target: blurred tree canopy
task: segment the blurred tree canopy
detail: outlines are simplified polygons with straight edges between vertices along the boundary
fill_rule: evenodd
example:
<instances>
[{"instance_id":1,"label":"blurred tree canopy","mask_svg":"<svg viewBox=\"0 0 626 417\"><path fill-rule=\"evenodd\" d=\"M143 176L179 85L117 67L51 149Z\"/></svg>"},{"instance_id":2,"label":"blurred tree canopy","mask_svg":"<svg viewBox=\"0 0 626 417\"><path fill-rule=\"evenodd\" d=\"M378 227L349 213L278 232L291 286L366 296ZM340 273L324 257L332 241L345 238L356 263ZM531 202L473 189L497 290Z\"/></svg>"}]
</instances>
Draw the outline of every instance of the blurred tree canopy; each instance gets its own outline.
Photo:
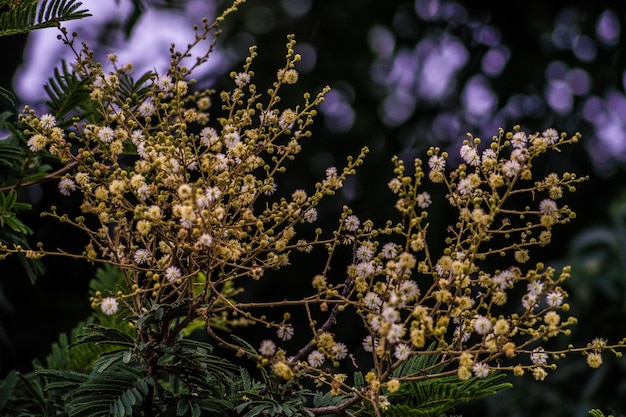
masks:
<instances>
[{"instance_id":1,"label":"blurred tree canopy","mask_svg":"<svg viewBox=\"0 0 626 417\"><path fill-rule=\"evenodd\" d=\"M592 178L568 202L580 215L573 224L560 231L559 242L541 253L542 260L575 265L571 286L579 323L575 341L586 341L594 333L612 339L622 334L626 308L626 255L624 248L624 169L626 162L626 45L623 41L626 22L626 5L616 1L515 1L391 0L386 2L355 0L250 0L225 23L214 65L199 82L219 89L231 70L237 70L252 44L261 52L253 65L258 85L270 85L277 62L282 63L286 34L295 33L302 60L299 68L301 75L293 97L331 85L332 91L327 97L308 147L286 181L292 188L315 181L328 165L334 165L366 145L372 150L363 168L319 218L333 222L342 204L350 204L363 218L388 218L393 208L383 204L388 197L386 184L391 176L391 156L397 154L406 160L423 155L428 146L456 147L468 131L478 136L517 124L533 132L549 127L583 134L583 144L535 169L574 171ZM94 270L88 265L69 266L54 259L46 260L47 275L32 287L19 263L4 263L0 278L0 373L10 367L27 370L32 359L46 354L59 331L68 331L90 311L85 289ZM512 380L520 388L460 411L463 415L552 416L584 416L591 407L601 407L616 415L626 415L626 364L621 360L594 372L563 365L547 384L527 384L523 378ZM103 56L112 50L133 48L133 37L156 7L165 16L185 16L191 25L197 17L198 2L147 2L119 0L107 7L125 10L100 23L96 31L87 17L74 30ZM0 40L3 63L0 73L0 86L15 92L17 106L23 104L17 84L37 82L18 78L24 69L42 64L26 34ZM36 231L32 241L57 242L62 248L73 245L72 238L43 220L25 214L22 220ZM55 184L46 184L29 189L21 198L35 205L72 204L59 198ZM432 228L447 222L445 209L437 219L431 219ZM3 101L2 110L16 111L10 103ZM220 6L220 2L212 2L205 10ZM168 45L163 43L161 53L167 56ZM55 33L49 29L45 36L54 39ZM54 68L45 68L50 77Z\"/></svg>"}]
</instances>

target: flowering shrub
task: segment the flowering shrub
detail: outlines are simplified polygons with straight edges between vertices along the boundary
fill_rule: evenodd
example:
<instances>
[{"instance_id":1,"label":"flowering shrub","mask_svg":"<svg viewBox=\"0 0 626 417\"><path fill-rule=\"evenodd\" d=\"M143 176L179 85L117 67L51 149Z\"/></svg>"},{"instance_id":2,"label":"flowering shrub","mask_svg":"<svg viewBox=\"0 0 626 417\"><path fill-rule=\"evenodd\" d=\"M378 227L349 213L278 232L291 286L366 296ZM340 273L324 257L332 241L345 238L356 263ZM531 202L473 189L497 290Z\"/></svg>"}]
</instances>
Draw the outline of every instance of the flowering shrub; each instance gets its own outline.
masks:
<instances>
[{"instance_id":1,"label":"flowering shrub","mask_svg":"<svg viewBox=\"0 0 626 417\"><path fill-rule=\"evenodd\" d=\"M379 227L345 207L334 230L317 229L310 236L298 229L302 223L316 223L320 201L341 189L345 180L363 162L367 149L341 167L329 167L312 189L281 190L279 177L301 150L326 91L305 95L299 105L283 108L279 93L298 81L294 36L288 36L286 60L267 92L253 83L254 46L241 71L232 73L232 90L220 93L195 89L192 72L209 58L215 41L187 67L188 58L205 43L218 24L240 1L213 24L204 21L192 43L182 53L171 48L171 66L165 74L147 73L134 80L131 64L119 64L115 55L109 55L110 70L95 61L87 45L77 48L74 37L63 30L61 38L76 54L73 73L88 96L70 112L38 114L27 106L19 119L30 153L52 155L61 163L59 193L80 199L81 216L72 217L54 208L44 214L83 231L89 240L81 254L3 244L2 255L23 254L32 259L52 254L107 265L91 297L95 319L75 334L76 349L92 346L88 371L49 368L37 371L50 397L45 407L56 407L71 415L202 415L215 412L231 415L441 415L458 403L494 393L509 386L498 381L504 373L530 374L543 381L561 355L580 352L591 367L599 367L606 349L618 354L625 340L612 344L598 337L586 345L553 352L543 347L548 340L567 333L577 320L568 315L567 293L561 285L569 276L569 268L558 271L540 262L532 264L533 250L550 244L554 229L576 217L562 199L586 179L573 173L550 173L538 179L532 167L545 155L580 140L550 129L532 134L515 127L486 141L468 135L456 156L431 147L424 162L393 159L395 176L388 182L399 216ZM274 271L287 266L296 252L323 251L326 261L312 267L312 275L293 284L310 288L308 295L287 300L242 301L241 294L252 281L269 281ZM446 229L442 253L431 248L431 233L427 217L433 203L424 183L441 187L455 218ZM203 337L248 359L256 367L246 371L215 354ZM237 336L237 326L261 325L267 330L258 346ZM344 317L359 324L346 335L335 324ZM363 340L355 347L347 342L356 330ZM297 309L308 319L303 323L290 318ZM294 346L294 334L304 334L305 344ZM347 264L345 271L332 267Z\"/></svg>"}]
</instances>

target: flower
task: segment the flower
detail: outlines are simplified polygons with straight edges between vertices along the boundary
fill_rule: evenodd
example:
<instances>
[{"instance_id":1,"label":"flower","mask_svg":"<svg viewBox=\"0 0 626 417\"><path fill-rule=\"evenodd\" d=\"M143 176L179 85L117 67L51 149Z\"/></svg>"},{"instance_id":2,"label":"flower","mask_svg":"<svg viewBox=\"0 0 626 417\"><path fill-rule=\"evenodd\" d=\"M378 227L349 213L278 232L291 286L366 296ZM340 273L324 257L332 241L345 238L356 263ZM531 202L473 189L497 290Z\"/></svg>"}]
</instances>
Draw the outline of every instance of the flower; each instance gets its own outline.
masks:
<instances>
[{"instance_id":1,"label":"flower","mask_svg":"<svg viewBox=\"0 0 626 417\"><path fill-rule=\"evenodd\" d=\"M598 368L603 362L603 360L601 354L596 352L592 352L587 355L587 364L592 368Z\"/></svg>"},{"instance_id":2,"label":"flower","mask_svg":"<svg viewBox=\"0 0 626 417\"><path fill-rule=\"evenodd\" d=\"M144 117L148 117L153 115L155 111L155 107L150 98L148 98L142 102L137 109L137 113L141 116Z\"/></svg>"},{"instance_id":3,"label":"flower","mask_svg":"<svg viewBox=\"0 0 626 417\"><path fill-rule=\"evenodd\" d=\"M521 167L520 163L514 160L507 160L502 166L502 171L504 175L510 178L514 177L520 172L522 167Z\"/></svg>"},{"instance_id":4,"label":"flower","mask_svg":"<svg viewBox=\"0 0 626 417\"><path fill-rule=\"evenodd\" d=\"M555 201L550 199L545 199L540 202L539 207L541 214L546 215L551 215L557 212L559 210Z\"/></svg>"},{"instance_id":5,"label":"flower","mask_svg":"<svg viewBox=\"0 0 626 417\"><path fill-rule=\"evenodd\" d=\"M69 196L72 191L75 191L76 187L75 183L72 179L68 178L63 178L59 183L58 187L61 194L67 196Z\"/></svg>"},{"instance_id":6,"label":"flower","mask_svg":"<svg viewBox=\"0 0 626 417\"><path fill-rule=\"evenodd\" d=\"M311 366L315 367L319 367L325 362L325 358L323 354L317 350L313 350L308 356L308 362Z\"/></svg>"},{"instance_id":7,"label":"flower","mask_svg":"<svg viewBox=\"0 0 626 417\"><path fill-rule=\"evenodd\" d=\"M37 152L43 149L44 149L48 142L48 139L44 136L40 134L36 134L30 138L29 139L27 143L27 144L32 152Z\"/></svg>"},{"instance_id":8,"label":"flower","mask_svg":"<svg viewBox=\"0 0 626 417\"><path fill-rule=\"evenodd\" d=\"M465 162L471 166L478 166L480 163L480 158L476 149L468 144L463 144L460 149L460 156Z\"/></svg>"},{"instance_id":9,"label":"flower","mask_svg":"<svg viewBox=\"0 0 626 417\"><path fill-rule=\"evenodd\" d=\"M115 314L118 310L118 302L115 298L111 297L107 297L102 300L102 301L100 306L102 311L105 315L110 315L108 316Z\"/></svg>"},{"instance_id":10,"label":"flower","mask_svg":"<svg viewBox=\"0 0 626 417\"><path fill-rule=\"evenodd\" d=\"M417 205L421 208L424 209L428 208L432 202L430 195L428 192L422 192L416 196Z\"/></svg>"},{"instance_id":11,"label":"flower","mask_svg":"<svg viewBox=\"0 0 626 417\"><path fill-rule=\"evenodd\" d=\"M277 335L281 340L285 341L289 340L293 337L294 333L294 329L292 326L286 325L282 325L281 324L277 331Z\"/></svg>"},{"instance_id":12,"label":"flower","mask_svg":"<svg viewBox=\"0 0 626 417\"><path fill-rule=\"evenodd\" d=\"M351 215L346 218L345 223L345 229L352 232L357 231L360 225L360 221L357 216L353 215Z\"/></svg>"},{"instance_id":13,"label":"flower","mask_svg":"<svg viewBox=\"0 0 626 417\"><path fill-rule=\"evenodd\" d=\"M548 356L545 352L543 348L539 347L540 348L535 348L530 355L531 362L535 365L540 366L545 365L547 362Z\"/></svg>"},{"instance_id":14,"label":"flower","mask_svg":"<svg viewBox=\"0 0 626 417\"><path fill-rule=\"evenodd\" d=\"M523 148L525 147L528 140L528 139L525 133L520 131L513 134L511 141L511 145L515 148Z\"/></svg>"},{"instance_id":15,"label":"flower","mask_svg":"<svg viewBox=\"0 0 626 417\"><path fill-rule=\"evenodd\" d=\"M546 139L548 145L552 145L556 143L559 139L559 135L556 129L552 128L549 128L542 132L542 137Z\"/></svg>"},{"instance_id":16,"label":"flower","mask_svg":"<svg viewBox=\"0 0 626 417\"><path fill-rule=\"evenodd\" d=\"M563 301L563 297L562 293L558 292L549 292L546 296L546 300L547 304L551 307L558 307L563 304L562 303Z\"/></svg>"},{"instance_id":17,"label":"flower","mask_svg":"<svg viewBox=\"0 0 626 417\"><path fill-rule=\"evenodd\" d=\"M210 127L204 127L200 132L200 140L203 145L207 146L211 146L216 143L219 139L219 136L217 132L214 128Z\"/></svg>"},{"instance_id":18,"label":"flower","mask_svg":"<svg viewBox=\"0 0 626 417\"><path fill-rule=\"evenodd\" d=\"M200 246L207 247L211 246L213 239L211 235L207 233L203 233L198 239L197 242Z\"/></svg>"},{"instance_id":19,"label":"flower","mask_svg":"<svg viewBox=\"0 0 626 417\"><path fill-rule=\"evenodd\" d=\"M149 262L151 258L150 252L148 250L144 249L138 249L134 254L134 261L139 265L145 264Z\"/></svg>"},{"instance_id":20,"label":"flower","mask_svg":"<svg viewBox=\"0 0 626 417\"><path fill-rule=\"evenodd\" d=\"M398 255L398 249L397 245L391 242L389 242L384 245L383 246L381 252L386 259L391 259Z\"/></svg>"},{"instance_id":21,"label":"flower","mask_svg":"<svg viewBox=\"0 0 626 417\"><path fill-rule=\"evenodd\" d=\"M206 196L209 202L213 202L217 200L220 196L221 194L221 190L217 187L213 186L213 187L208 188L206 192Z\"/></svg>"},{"instance_id":22,"label":"flower","mask_svg":"<svg viewBox=\"0 0 626 417\"><path fill-rule=\"evenodd\" d=\"M273 341L269 340L263 340L260 345L259 350L259 352L261 355L270 357L273 356L276 351L276 345Z\"/></svg>"},{"instance_id":23,"label":"flower","mask_svg":"<svg viewBox=\"0 0 626 417\"><path fill-rule=\"evenodd\" d=\"M343 343L337 342L331 347L330 351L330 353L333 359L338 360L339 360L343 359L347 357L348 351L347 346Z\"/></svg>"},{"instance_id":24,"label":"flower","mask_svg":"<svg viewBox=\"0 0 626 417\"><path fill-rule=\"evenodd\" d=\"M480 315L476 317L474 324L474 328L476 333L480 335L484 335L490 332L492 326L491 322L487 317Z\"/></svg>"},{"instance_id":25,"label":"flower","mask_svg":"<svg viewBox=\"0 0 626 417\"><path fill-rule=\"evenodd\" d=\"M40 118L41 127L44 129L51 129L55 127L56 125L56 117L50 114L43 114Z\"/></svg>"},{"instance_id":26,"label":"flower","mask_svg":"<svg viewBox=\"0 0 626 417\"><path fill-rule=\"evenodd\" d=\"M172 81L172 78L168 75L164 75L157 78L156 85L159 90L166 93L171 91L173 89L174 85Z\"/></svg>"},{"instance_id":27,"label":"flower","mask_svg":"<svg viewBox=\"0 0 626 417\"><path fill-rule=\"evenodd\" d=\"M368 335L363 339L362 344L363 349L367 352L372 352L376 346L377 345L371 335Z\"/></svg>"},{"instance_id":28,"label":"flower","mask_svg":"<svg viewBox=\"0 0 626 417\"><path fill-rule=\"evenodd\" d=\"M240 72L235 75L234 80L235 84L238 88L242 88L250 82L251 78L249 73Z\"/></svg>"},{"instance_id":29,"label":"flower","mask_svg":"<svg viewBox=\"0 0 626 417\"><path fill-rule=\"evenodd\" d=\"M182 274L180 269L176 266L171 266L166 269L165 274L166 279L170 282L174 282L181 278Z\"/></svg>"},{"instance_id":30,"label":"flower","mask_svg":"<svg viewBox=\"0 0 626 417\"><path fill-rule=\"evenodd\" d=\"M403 343L399 343L399 344L395 346L394 355L398 360L403 361L407 359L410 355L411 351L410 348L407 344Z\"/></svg>"},{"instance_id":31,"label":"flower","mask_svg":"<svg viewBox=\"0 0 626 417\"><path fill-rule=\"evenodd\" d=\"M106 126L99 128L97 135L98 137L102 142L109 143L113 141L115 137L115 133L113 129L107 126Z\"/></svg>"},{"instance_id":32,"label":"flower","mask_svg":"<svg viewBox=\"0 0 626 417\"><path fill-rule=\"evenodd\" d=\"M434 155L429 158L428 164L431 170L439 172L444 170L446 166L446 161L442 156Z\"/></svg>"},{"instance_id":33,"label":"flower","mask_svg":"<svg viewBox=\"0 0 626 417\"><path fill-rule=\"evenodd\" d=\"M488 376L489 372L489 368L486 364L481 362L473 363L472 370L474 374L474 375L480 378L485 378Z\"/></svg>"}]
</instances>

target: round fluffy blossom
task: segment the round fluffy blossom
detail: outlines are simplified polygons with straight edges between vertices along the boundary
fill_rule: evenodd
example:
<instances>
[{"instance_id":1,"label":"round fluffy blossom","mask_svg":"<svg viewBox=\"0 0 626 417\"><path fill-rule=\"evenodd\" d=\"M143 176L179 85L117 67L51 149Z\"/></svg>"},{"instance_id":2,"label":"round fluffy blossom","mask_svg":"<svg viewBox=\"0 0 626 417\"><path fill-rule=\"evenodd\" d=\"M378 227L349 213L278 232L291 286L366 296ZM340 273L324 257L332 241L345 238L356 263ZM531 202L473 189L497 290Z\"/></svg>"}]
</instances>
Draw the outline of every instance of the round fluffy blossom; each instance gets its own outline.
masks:
<instances>
[{"instance_id":1,"label":"round fluffy blossom","mask_svg":"<svg viewBox=\"0 0 626 417\"><path fill-rule=\"evenodd\" d=\"M103 299L100 306L103 313L110 316L116 313L118 309L118 302L115 298L111 297L108 297Z\"/></svg>"},{"instance_id":2,"label":"round fluffy blossom","mask_svg":"<svg viewBox=\"0 0 626 417\"><path fill-rule=\"evenodd\" d=\"M44 136L40 134L36 134L30 138L29 139L27 143L27 144L32 152L37 152L43 149L44 149L48 142L48 139Z\"/></svg>"},{"instance_id":3,"label":"round fluffy blossom","mask_svg":"<svg viewBox=\"0 0 626 417\"><path fill-rule=\"evenodd\" d=\"M260 345L259 349L259 353L264 356L270 357L273 356L276 351L276 345L273 341L269 340L263 340Z\"/></svg>"},{"instance_id":4,"label":"round fluffy blossom","mask_svg":"<svg viewBox=\"0 0 626 417\"><path fill-rule=\"evenodd\" d=\"M219 136L217 132L214 128L210 127L204 127L200 132L200 140L203 145L207 146L211 146L216 143L219 139Z\"/></svg>"},{"instance_id":5,"label":"round fluffy blossom","mask_svg":"<svg viewBox=\"0 0 626 417\"><path fill-rule=\"evenodd\" d=\"M172 79L169 75L163 75L158 78L156 82L156 85L159 90L166 93L172 90L174 86Z\"/></svg>"},{"instance_id":6,"label":"round fluffy blossom","mask_svg":"<svg viewBox=\"0 0 626 417\"><path fill-rule=\"evenodd\" d=\"M551 215L557 212L559 210L555 201L550 199L545 199L540 202L539 207L541 214L546 215Z\"/></svg>"},{"instance_id":7,"label":"round fluffy blossom","mask_svg":"<svg viewBox=\"0 0 626 417\"><path fill-rule=\"evenodd\" d=\"M514 160L507 160L502 166L502 171L504 175L510 178L514 177L520 172L522 167L521 167L520 163Z\"/></svg>"},{"instance_id":8,"label":"round fluffy blossom","mask_svg":"<svg viewBox=\"0 0 626 417\"><path fill-rule=\"evenodd\" d=\"M481 362L477 362L472 366L472 370L475 376L476 376L480 378L486 378L489 374L489 367L485 364Z\"/></svg>"},{"instance_id":9,"label":"round fluffy blossom","mask_svg":"<svg viewBox=\"0 0 626 417\"><path fill-rule=\"evenodd\" d=\"M534 351L530 354L530 358L533 364L538 366L545 365L546 365L548 357L543 348L537 348L533 350Z\"/></svg>"},{"instance_id":10,"label":"round fluffy blossom","mask_svg":"<svg viewBox=\"0 0 626 417\"><path fill-rule=\"evenodd\" d=\"M138 114L143 117L149 117L153 115L155 111L155 107L150 98L148 98L142 102L137 109Z\"/></svg>"},{"instance_id":11,"label":"round fluffy blossom","mask_svg":"<svg viewBox=\"0 0 626 417\"><path fill-rule=\"evenodd\" d=\"M432 202L430 194L427 192L422 192L416 196L417 205L422 209L425 209L429 207Z\"/></svg>"},{"instance_id":12,"label":"round fluffy blossom","mask_svg":"<svg viewBox=\"0 0 626 417\"><path fill-rule=\"evenodd\" d=\"M362 343L363 349L367 352L372 352L374 349L376 344L373 337L370 334L363 339Z\"/></svg>"},{"instance_id":13,"label":"round fluffy blossom","mask_svg":"<svg viewBox=\"0 0 626 417\"><path fill-rule=\"evenodd\" d=\"M277 336L282 340L285 341L289 340L293 337L294 333L294 329L292 326L286 325L282 325L278 328L277 332Z\"/></svg>"},{"instance_id":14,"label":"round fluffy blossom","mask_svg":"<svg viewBox=\"0 0 626 417\"><path fill-rule=\"evenodd\" d=\"M542 137L546 139L548 145L552 145L556 143L559 139L559 135L556 129L552 128L549 128L542 132Z\"/></svg>"},{"instance_id":15,"label":"round fluffy blossom","mask_svg":"<svg viewBox=\"0 0 626 417\"><path fill-rule=\"evenodd\" d=\"M351 215L346 218L345 222L345 226L346 230L353 232L357 230L358 229L360 225L360 221L357 216L353 215Z\"/></svg>"},{"instance_id":16,"label":"round fluffy blossom","mask_svg":"<svg viewBox=\"0 0 626 417\"><path fill-rule=\"evenodd\" d=\"M563 301L563 295L559 292L551 292L546 295L546 300L547 304L551 307L558 307L562 305Z\"/></svg>"},{"instance_id":17,"label":"round fluffy blossom","mask_svg":"<svg viewBox=\"0 0 626 417\"><path fill-rule=\"evenodd\" d=\"M113 141L115 137L115 133L113 129L107 126L106 126L99 128L97 135L98 137L102 142L109 143Z\"/></svg>"},{"instance_id":18,"label":"round fluffy blossom","mask_svg":"<svg viewBox=\"0 0 626 417\"><path fill-rule=\"evenodd\" d=\"M601 354L596 352L592 352L587 355L587 364L592 368L598 368L603 362Z\"/></svg>"},{"instance_id":19,"label":"round fluffy blossom","mask_svg":"<svg viewBox=\"0 0 626 417\"><path fill-rule=\"evenodd\" d=\"M180 269L176 266L171 266L166 269L165 274L166 279L170 282L174 282L181 278L182 274Z\"/></svg>"},{"instance_id":20,"label":"round fluffy blossom","mask_svg":"<svg viewBox=\"0 0 626 417\"><path fill-rule=\"evenodd\" d=\"M442 156L434 155L429 158L428 164L431 170L436 171L442 171L445 169L446 165L446 161Z\"/></svg>"},{"instance_id":21,"label":"round fluffy blossom","mask_svg":"<svg viewBox=\"0 0 626 417\"><path fill-rule=\"evenodd\" d=\"M217 187L214 186L207 189L206 194L206 198L207 198L209 202L213 202L217 200L220 196L221 194L221 190Z\"/></svg>"},{"instance_id":22,"label":"round fluffy blossom","mask_svg":"<svg viewBox=\"0 0 626 417\"><path fill-rule=\"evenodd\" d=\"M41 127L44 129L51 129L55 127L56 125L56 117L50 114L43 114L40 118Z\"/></svg>"},{"instance_id":23,"label":"round fluffy blossom","mask_svg":"<svg viewBox=\"0 0 626 417\"><path fill-rule=\"evenodd\" d=\"M403 361L409 358L411 352L410 348L407 344L403 343L399 343L395 348L394 353L394 355L398 360Z\"/></svg>"},{"instance_id":24,"label":"round fluffy blossom","mask_svg":"<svg viewBox=\"0 0 626 417\"><path fill-rule=\"evenodd\" d=\"M331 348L330 353L333 359L337 360L341 360L347 357L348 351L348 350L347 346L343 343L336 342Z\"/></svg>"},{"instance_id":25,"label":"round fluffy blossom","mask_svg":"<svg viewBox=\"0 0 626 417\"><path fill-rule=\"evenodd\" d=\"M148 250L144 249L138 249L134 254L134 258L135 262L139 265L146 264L150 261L151 257L150 253Z\"/></svg>"},{"instance_id":26,"label":"round fluffy blossom","mask_svg":"<svg viewBox=\"0 0 626 417\"><path fill-rule=\"evenodd\" d=\"M315 222L317 220L318 214L317 210L314 208L310 208L304 213L303 217L306 222L311 223Z\"/></svg>"},{"instance_id":27,"label":"round fluffy blossom","mask_svg":"<svg viewBox=\"0 0 626 417\"><path fill-rule=\"evenodd\" d=\"M523 148L525 147L528 140L527 135L523 132L517 132L512 136L511 141L511 145L515 148L520 149L518 148Z\"/></svg>"},{"instance_id":28,"label":"round fluffy blossom","mask_svg":"<svg viewBox=\"0 0 626 417\"><path fill-rule=\"evenodd\" d=\"M211 245L213 241L213 237L211 235L207 233L204 233L198 238L197 243L201 246L207 247L211 246Z\"/></svg>"},{"instance_id":29,"label":"round fluffy blossom","mask_svg":"<svg viewBox=\"0 0 626 417\"><path fill-rule=\"evenodd\" d=\"M468 165L473 166L478 166L480 163L480 158L476 149L468 144L463 144L460 149L460 156Z\"/></svg>"},{"instance_id":30,"label":"round fluffy blossom","mask_svg":"<svg viewBox=\"0 0 626 417\"><path fill-rule=\"evenodd\" d=\"M486 317L481 315L480 315L476 317L474 324L474 328L477 334L482 335L488 334L492 327L491 321Z\"/></svg>"},{"instance_id":31,"label":"round fluffy blossom","mask_svg":"<svg viewBox=\"0 0 626 417\"><path fill-rule=\"evenodd\" d=\"M68 178L63 178L59 183L58 187L61 194L67 196L69 196L72 191L75 191L76 187L75 183L72 179Z\"/></svg>"},{"instance_id":32,"label":"round fluffy blossom","mask_svg":"<svg viewBox=\"0 0 626 417\"><path fill-rule=\"evenodd\" d=\"M242 72L235 74L234 80L235 84L238 88L242 88L250 82L251 78L249 73Z\"/></svg>"},{"instance_id":33,"label":"round fluffy blossom","mask_svg":"<svg viewBox=\"0 0 626 417\"><path fill-rule=\"evenodd\" d=\"M395 243L391 242L387 242L389 243L384 244L381 251L383 255L386 259L391 259L398 255L398 247Z\"/></svg>"},{"instance_id":34,"label":"round fluffy blossom","mask_svg":"<svg viewBox=\"0 0 626 417\"><path fill-rule=\"evenodd\" d=\"M323 354L317 350L313 350L308 356L308 364L314 367L319 367L325 362L325 358Z\"/></svg>"}]
</instances>

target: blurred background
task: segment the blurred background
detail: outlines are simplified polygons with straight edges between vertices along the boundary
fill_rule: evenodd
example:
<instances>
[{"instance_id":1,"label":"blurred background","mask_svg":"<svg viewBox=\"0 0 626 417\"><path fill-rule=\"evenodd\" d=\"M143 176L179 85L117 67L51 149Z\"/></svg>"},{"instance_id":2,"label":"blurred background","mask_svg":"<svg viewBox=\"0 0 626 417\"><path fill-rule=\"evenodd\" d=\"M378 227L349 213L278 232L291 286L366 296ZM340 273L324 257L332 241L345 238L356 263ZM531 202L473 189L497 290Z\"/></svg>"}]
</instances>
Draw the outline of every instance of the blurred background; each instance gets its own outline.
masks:
<instances>
[{"instance_id":1,"label":"blurred background","mask_svg":"<svg viewBox=\"0 0 626 417\"><path fill-rule=\"evenodd\" d=\"M487 140L501 127L507 130L518 124L529 133L551 127L570 133L582 132L582 143L551 159L545 169L574 172L591 177L567 202L579 215L573 223L556 230L554 242L537 259L556 266L570 264L574 270L567 288L578 324L569 342L585 345L595 335L614 341L626 335L626 38L626 4L621 1L552 1L352 0L250 0L226 21L217 49L206 66L195 74L201 86L228 88L228 73L240 67L251 45L257 45L259 54L253 66L258 86L269 86L284 61L286 34L295 34L301 56L299 85L285 91L285 101L296 100L306 91L316 92L326 85L333 87L324 102L311 139L285 179L285 188L310 184L322 177L326 166L341 166L347 155L356 154L363 145L371 149L365 164L340 194L322 207L319 220L334 223L340 207L348 203L362 219L384 220L395 215L385 186L392 173L391 157L396 154L408 161L424 155L429 146L456 149L468 131ZM93 273L92 267L49 258L45 263L47 274L31 285L19 263L5 262L0 266L0 377L12 368L30 370L32 359L45 356L60 331L68 331L88 315L87 284ZM86 0L82 2L94 16L64 25L94 50L102 61L110 51L117 53L120 62L132 61L138 75L149 70L164 72L169 62L168 46L173 42L182 47L194 38L191 26L205 16L210 19L225 2L204 0L97 0ZM626 360L605 356L606 366L590 371L580 356L559 363L559 369L539 384L526 377L511 380L517 389L458 408L463 416L585 416L592 407L620 416L626 416ZM0 39L0 85L16 93L16 107L3 102L1 111L16 111L25 103L42 110L46 97L43 86L63 59L72 60L66 46L56 39L57 30L41 30L27 35ZM22 218L36 232L32 241L42 241L68 249L80 247L81 239L31 213ZM54 183L29 188L27 198L38 210L55 204L70 211L78 209L71 199L60 199ZM443 212L431 214L432 229L449 221ZM288 274L307 277L302 285L309 285L307 266L300 273L295 265Z\"/></svg>"}]
</instances>

